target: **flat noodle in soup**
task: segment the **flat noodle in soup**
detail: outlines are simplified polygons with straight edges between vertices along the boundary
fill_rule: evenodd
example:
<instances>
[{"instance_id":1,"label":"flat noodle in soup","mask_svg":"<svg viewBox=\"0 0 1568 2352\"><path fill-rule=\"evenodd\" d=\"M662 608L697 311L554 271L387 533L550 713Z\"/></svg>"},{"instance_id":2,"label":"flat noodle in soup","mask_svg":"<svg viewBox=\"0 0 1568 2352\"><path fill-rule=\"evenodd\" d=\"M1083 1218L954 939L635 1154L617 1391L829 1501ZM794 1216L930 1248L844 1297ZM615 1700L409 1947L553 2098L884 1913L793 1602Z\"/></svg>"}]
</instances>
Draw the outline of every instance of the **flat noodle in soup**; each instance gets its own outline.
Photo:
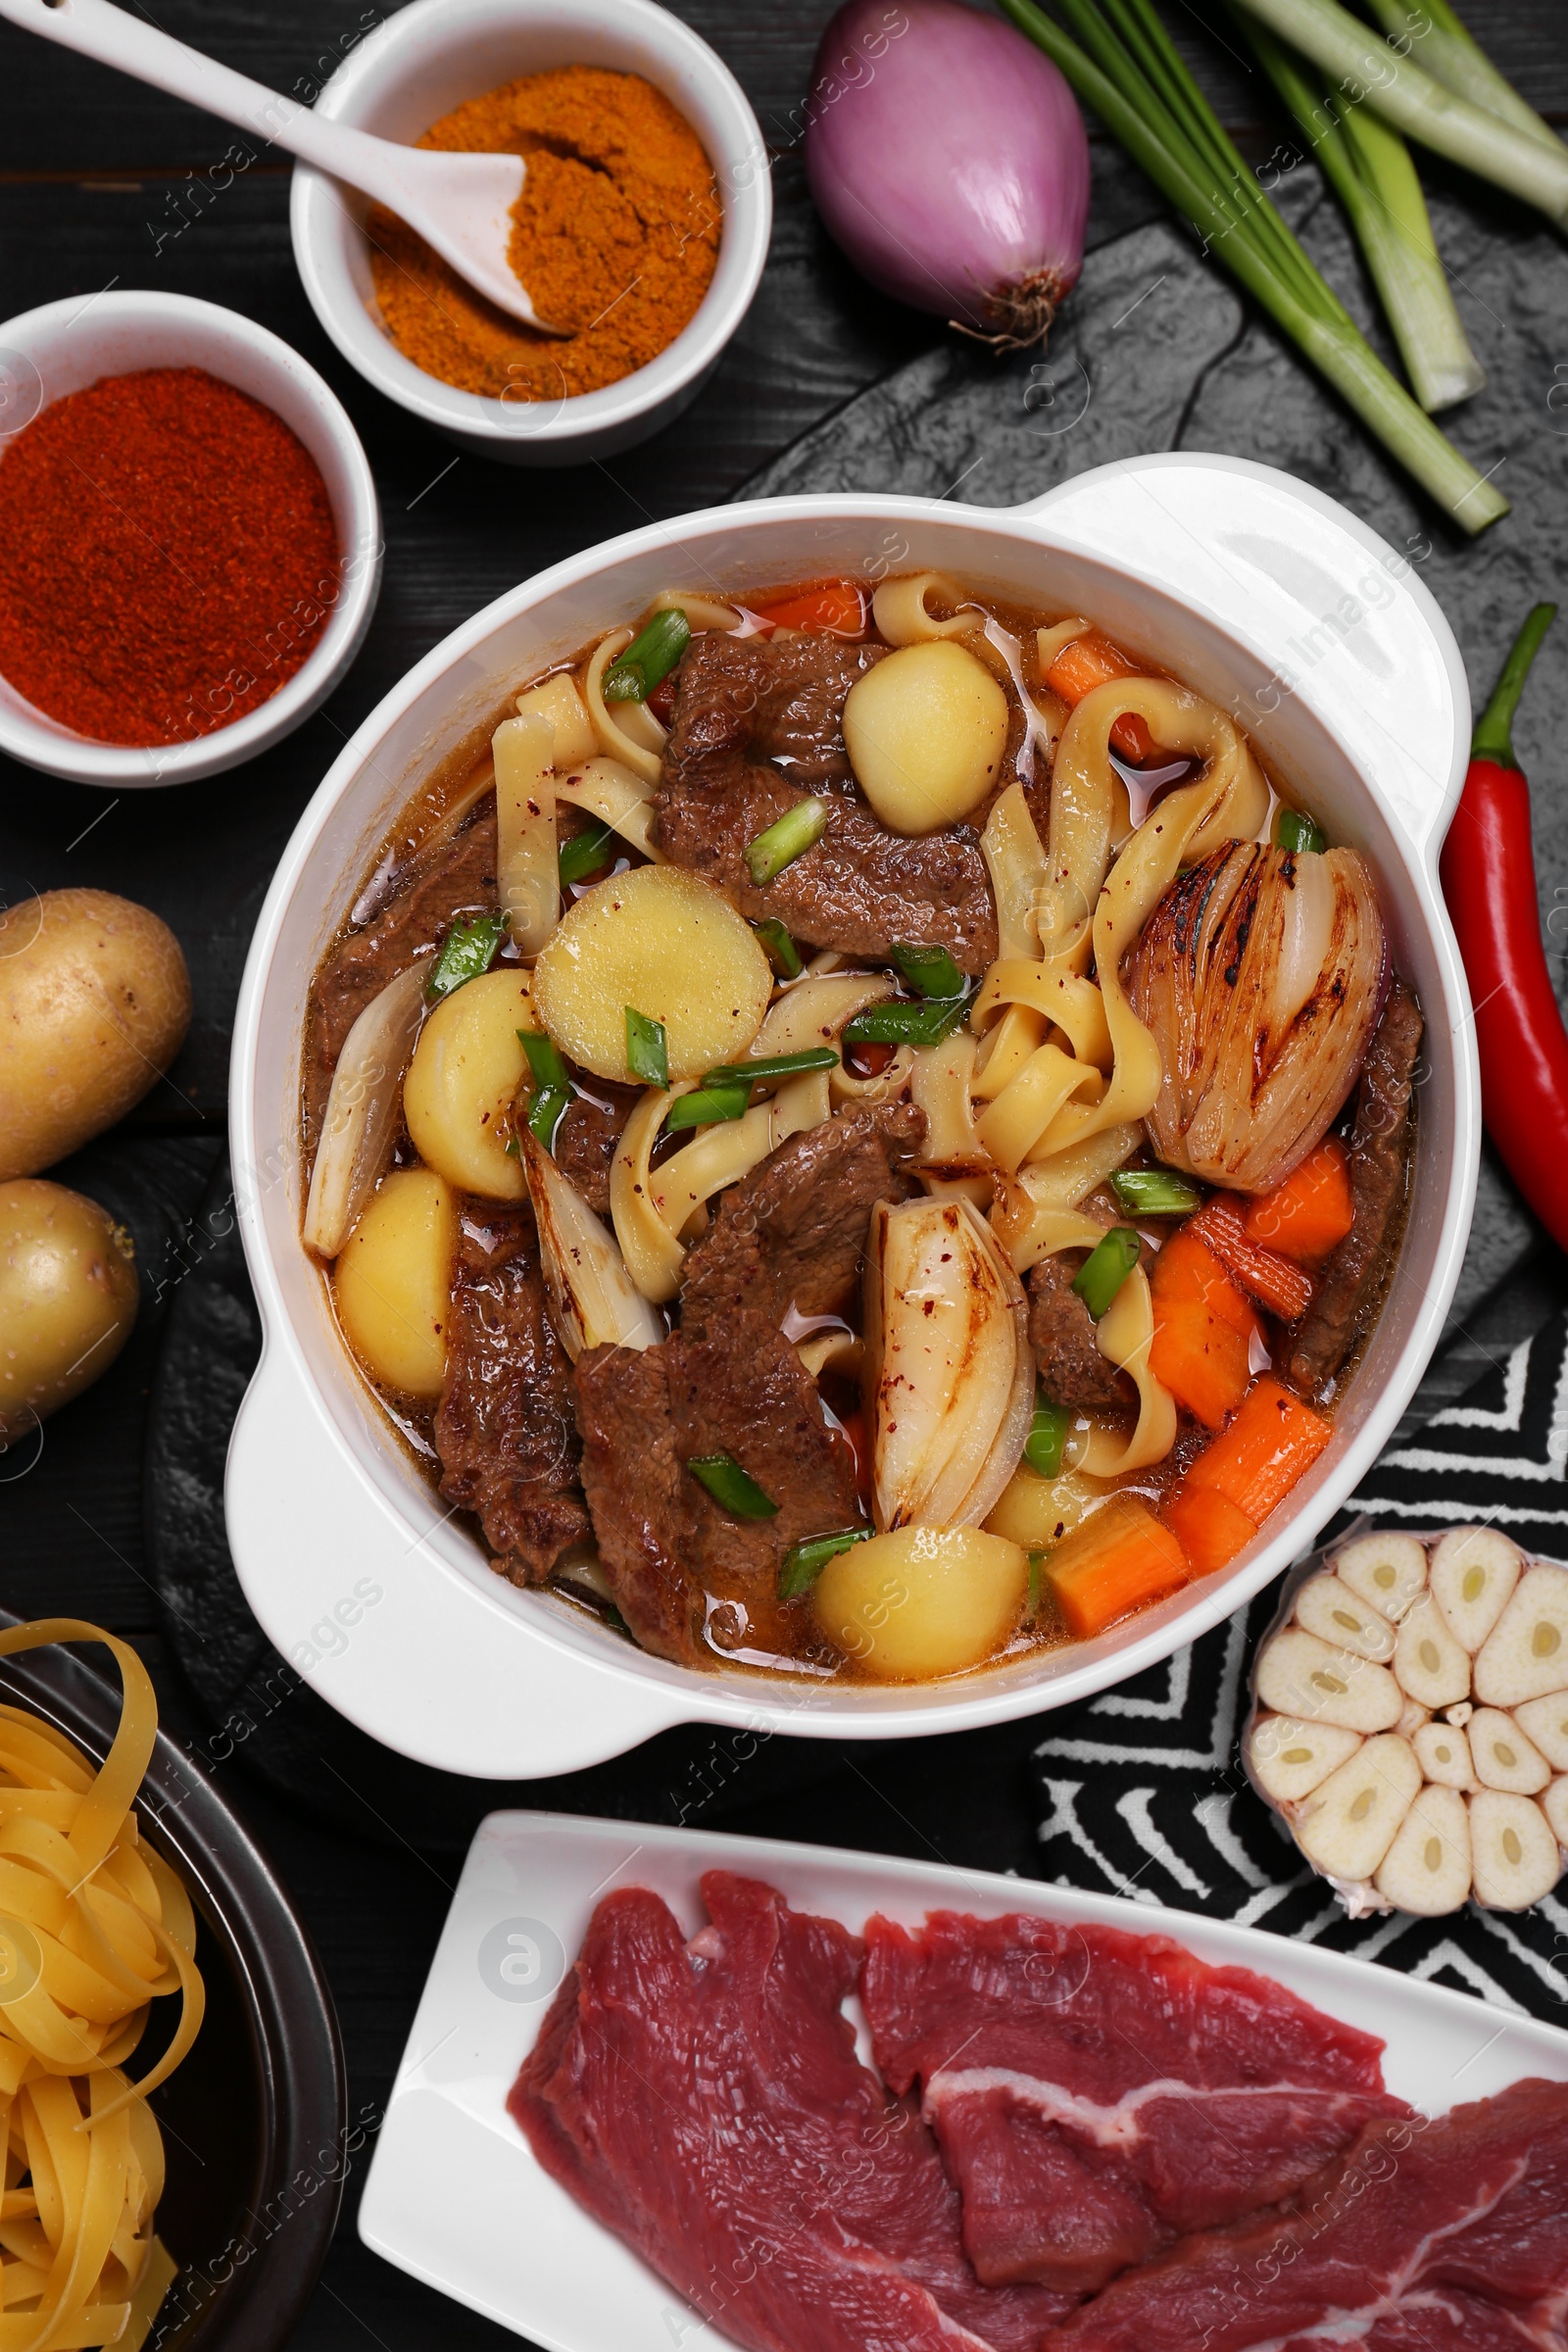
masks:
<instances>
[{"instance_id":1,"label":"flat noodle in soup","mask_svg":"<svg viewBox=\"0 0 1568 2352\"><path fill-rule=\"evenodd\" d=\"M1078 614L1022 609L975 584L934 573L746 587L728 601L672 589L514 697L478 744L425 785L376 860L312 984L303 1079L312 1247L351 1351L392 1420L509 1580L587 1610L652 1653L690 1667L844 1681L932 1680L1083 1641L1234 1562L1312 1472L1380 1306L1400 1239L1414 1139L1419 1004L1393 965L1374 865L1310 814L1310 779L1276 777L1227 711Z\"/></svg>"}]
</instances>

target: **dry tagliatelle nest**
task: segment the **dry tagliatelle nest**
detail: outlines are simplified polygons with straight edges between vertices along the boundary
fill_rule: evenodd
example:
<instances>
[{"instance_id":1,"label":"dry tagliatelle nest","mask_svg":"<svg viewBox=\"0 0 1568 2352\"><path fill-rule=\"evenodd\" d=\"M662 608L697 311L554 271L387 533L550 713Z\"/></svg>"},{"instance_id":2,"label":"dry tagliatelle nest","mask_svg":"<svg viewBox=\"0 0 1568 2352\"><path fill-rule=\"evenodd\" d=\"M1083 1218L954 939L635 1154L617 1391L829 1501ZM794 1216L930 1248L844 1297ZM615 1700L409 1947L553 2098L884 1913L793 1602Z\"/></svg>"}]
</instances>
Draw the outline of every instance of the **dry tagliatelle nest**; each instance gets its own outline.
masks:
<instances>
[{"instance_id":1,"label":"dry tagliatelle nest","mask_svg":"<svg viewBox=\"0 0 1568 2352\"><path fill-rule=\"evenodd\" d=\"M1403 1532L1359 1534L1310 1567L1292 1590L1254 1663L1254 1712L1244 1743L1250 1777L1285 1820L1306 1860L1333 1885L1352 1917L1393 1910L1432 1916L1458 1910L1469 1897L1492 1909L1522 1910L1548 1895L1560 1876L1568 1843L1568 1568L1527 1558L1505 1536L1472 1527L1425 1540Z\"/></svg>"}]
</instances>

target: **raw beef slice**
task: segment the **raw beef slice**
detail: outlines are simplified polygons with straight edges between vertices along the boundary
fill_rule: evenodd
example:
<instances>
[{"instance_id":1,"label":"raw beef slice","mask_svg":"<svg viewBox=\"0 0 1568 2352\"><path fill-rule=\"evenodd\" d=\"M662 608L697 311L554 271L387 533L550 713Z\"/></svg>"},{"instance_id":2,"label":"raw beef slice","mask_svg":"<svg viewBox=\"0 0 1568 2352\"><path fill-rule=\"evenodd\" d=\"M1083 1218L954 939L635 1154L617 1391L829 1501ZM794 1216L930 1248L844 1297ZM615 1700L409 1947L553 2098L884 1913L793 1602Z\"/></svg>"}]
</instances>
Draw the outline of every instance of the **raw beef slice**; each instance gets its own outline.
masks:
<instances>
[{"instance_id":1,"label":"raw beef slice","mask_svg":"<svg viewBox=\"0 0 1568 2352\"><path fill-rule=\"evenodd\" d=\"M795 1913L766 1886L714 1871L701 1883L710 1922L689 1944L664 1901L643 1888L614 1891L597 1907L576 1964L558 1994L508 2102L544 2169L725 2333L756 2352L1032 2352L1044 2330L1068 2314L1068 2300L1037 2287L988 2289L977 2282L959 2248L958 2201L913 2104L893 2098L858 2059L841 2004L856 1983L862 1947L837 1923Z\"/></svg>"},{"instance_id":2,"label":"raw beef slice","mask_svg":"<svg viewBox=\"0 0 1568 2352\"><path fill-rule=\"evenodd\" d=\"M1067 1929L1025 1915L990 1921L934 1913L915 1936L881 1918L869 1922L862 1996L880 2068L897 2093L915 2083L963 2201L962 2243L979 2277L994 2286L1034 2280L1070 2293L1091 2293L1188 2231L1208 2229L1282 2199L1351 2142L1368 2119L1411 2112L1383 2090L1377 2040L1322 2016L1276 1984L1244 1969L1208 1967L1172 1940L1097 1928Z\"/></svg>"},{"instance_id":3,"label":"raw beef slice","mask_svg":"<svg viewBox=\"0 0 1568 2352\"><path fill-rule=\"evenodd\" d=\"M1041 2352L1562 2352L1568 2309L1568 2085L1533 2079L1436 2120L1384 2118L1369 2124L1351 2148L1301 2189L1295 2208L1228 2230L1197 2234L1109 2287L1066 2325L1047 2331Z\"/></svg>"}]
</instances>

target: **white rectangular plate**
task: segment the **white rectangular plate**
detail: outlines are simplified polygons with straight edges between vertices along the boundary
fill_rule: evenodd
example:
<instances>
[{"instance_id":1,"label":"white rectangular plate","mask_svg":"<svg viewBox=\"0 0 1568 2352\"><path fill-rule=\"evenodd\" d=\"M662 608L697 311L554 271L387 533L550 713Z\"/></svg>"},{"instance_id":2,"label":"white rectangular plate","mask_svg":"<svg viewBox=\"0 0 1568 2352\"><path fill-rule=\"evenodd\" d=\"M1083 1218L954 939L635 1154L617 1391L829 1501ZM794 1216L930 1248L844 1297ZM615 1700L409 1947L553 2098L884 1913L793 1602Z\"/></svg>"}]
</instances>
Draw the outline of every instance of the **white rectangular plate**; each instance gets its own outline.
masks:
<instances>
[{"instance_id":1,"label":"white rectangular plate","mask_svg":"<svg viewBox=\"0 0 1568 2352\"><path fill-rule=\"evenodd\" d=\"M1383 2038L1388 2087L1428 2113L1497 2091L1526 2074L1568 2081L1568 2033L1377 1966L1250 1929L1147 1904L938 1865L686 1830L515 1812L490 1815L474 1838L405 2052L361 2204L360 2234L383 2258L553 2352L674 2352L728 2343L545 2175L506 2110L506 2097L600 1896L613 1886L642 1884L666 1898L689 1934L705 1922L698 1880L715 1866L767 1881L796 1908L830 1915L857 1933L875 1910L912 1926L937 1907L993 1917L1011 1912L1173 1936L1206 1962L1252 1967L1331 2015Z\"/></svg>"}]
</instances>

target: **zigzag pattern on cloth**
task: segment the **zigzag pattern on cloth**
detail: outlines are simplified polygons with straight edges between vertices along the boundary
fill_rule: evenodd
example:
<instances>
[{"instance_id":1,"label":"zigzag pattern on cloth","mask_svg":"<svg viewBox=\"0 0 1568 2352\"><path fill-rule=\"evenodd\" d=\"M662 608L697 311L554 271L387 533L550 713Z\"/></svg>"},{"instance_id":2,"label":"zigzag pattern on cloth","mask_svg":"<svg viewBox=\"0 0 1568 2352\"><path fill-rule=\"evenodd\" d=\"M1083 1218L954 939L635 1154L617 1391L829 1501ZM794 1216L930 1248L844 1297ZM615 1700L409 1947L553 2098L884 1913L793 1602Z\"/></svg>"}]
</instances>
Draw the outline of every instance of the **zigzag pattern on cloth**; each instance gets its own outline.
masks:
<instances>
[{"instance_id":1,"label":"zigzag pattern on cloth","mask_svg":"<svg viewBox=\"0 0 1568 2352\"><path fill-rule=\"evenodd\" d=\"M1251 1660L1278 1604L1272 1586L1246 1610L1146 1674L1051 1718L1036 1752L1042 1876L1050 1883L1200 1912L1366 1958L1568 2027L1568 1886L1523 1915L1467 1909L1449 1918L1426 1922L1396 1914L1352 1924L1247 1780L1239 1752ZM1328 1535L1330 1540L1357 1519L1427 1530L1467 1523L1494 1523L1528 1551L1568 1560L1568 1318L1558 1317L1420 1429L1415 1440L1384 1452Z\"/></svg>"}]
</instances>

